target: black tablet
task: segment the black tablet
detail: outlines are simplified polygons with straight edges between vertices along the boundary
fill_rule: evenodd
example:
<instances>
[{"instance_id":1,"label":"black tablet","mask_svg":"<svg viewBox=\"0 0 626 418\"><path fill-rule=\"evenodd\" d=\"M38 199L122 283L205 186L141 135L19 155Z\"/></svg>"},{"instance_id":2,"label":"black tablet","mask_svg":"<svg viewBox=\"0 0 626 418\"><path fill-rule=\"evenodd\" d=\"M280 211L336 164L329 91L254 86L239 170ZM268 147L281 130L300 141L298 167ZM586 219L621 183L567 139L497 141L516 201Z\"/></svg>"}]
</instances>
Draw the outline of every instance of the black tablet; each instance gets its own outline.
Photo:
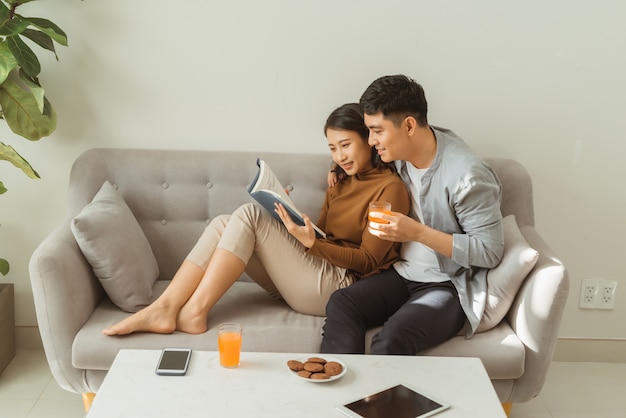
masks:
<instances>
[{"instance_id":1,"label":"black tablet","mask_svg":"<svg viewBox=\"0 0 626 418\"><path fill-rule=\"evenodd\" d=\"M360 418L426 418L445 410L449 408L450 406L410 387L406 384L399 384L337 407L338 410L349 417Z\"/></svg>"}]
</instances>

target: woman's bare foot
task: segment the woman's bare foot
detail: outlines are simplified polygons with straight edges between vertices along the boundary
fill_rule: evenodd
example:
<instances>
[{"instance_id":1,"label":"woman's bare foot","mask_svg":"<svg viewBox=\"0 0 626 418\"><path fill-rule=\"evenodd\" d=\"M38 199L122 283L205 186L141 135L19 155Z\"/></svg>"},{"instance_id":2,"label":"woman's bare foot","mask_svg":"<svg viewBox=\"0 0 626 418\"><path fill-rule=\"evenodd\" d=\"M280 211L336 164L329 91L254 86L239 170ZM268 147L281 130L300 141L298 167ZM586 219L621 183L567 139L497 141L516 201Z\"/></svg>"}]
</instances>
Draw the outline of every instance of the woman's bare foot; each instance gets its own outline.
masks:
<instances>
[{"instance_id":1,"label":"woman's bare foot","mask_svg":"<svg viewBox=\"0 0 626 418\"><path fill-rule=\"evenodd\" d=\"M193 307L186 303L181 309L178 314L176 322L176 330L191 334L200 334L206 332L208 328L207 322L208 312Z\"/></svg>"},{"instance_id":2,"label":"woman's bare foot","mask_svg":"<svg viewBox=\"0 0 626 418\"><path fill-rule=\"evenodd\" d=\"M164 334L170 334L176 330L176 312L171 312L167 309L158 307L154 305L151 305L115 324L103 330L103 334L110 336L117 335L126 335L135 332L150 332Z\"/></svg>"}]
</instances>

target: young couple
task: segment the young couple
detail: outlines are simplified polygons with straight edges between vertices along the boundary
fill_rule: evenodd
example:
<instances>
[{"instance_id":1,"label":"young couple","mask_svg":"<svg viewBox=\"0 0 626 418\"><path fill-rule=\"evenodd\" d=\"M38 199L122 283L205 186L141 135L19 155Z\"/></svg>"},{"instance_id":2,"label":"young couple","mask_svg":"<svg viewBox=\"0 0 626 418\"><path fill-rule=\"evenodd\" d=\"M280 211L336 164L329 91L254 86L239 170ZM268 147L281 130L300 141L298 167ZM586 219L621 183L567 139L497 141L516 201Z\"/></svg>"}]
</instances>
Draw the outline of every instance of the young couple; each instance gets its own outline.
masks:
<instances>
[{"instance_id":1,"label":"young couple","mask_svg":"<svg viewBox=\"0 0 626 418\"><path fill-rule=\"evenodd\" d=\"M381 77L374 81L362 95L359 105L347 104L335 110L329 117L324 129L335 166L333 170L337 183L328 188L318 225L327 232L327 239L317 238L307 217L304 226L295 225L280 205L275 208L286 228L256 205L243 205L231 215L218 217L210 224L163 294L151 305L103 331L107 336L143 331L167 333L176 330L199 334L207 330L207 317L211 308L244 271L270 293L285 300L294 309L305 314L326 315L321 351L327 353L363 353L366 329L382 325L382 330L373 338L371 350L373 354L413 354L443 342L458 333L467 322L467 335L472 334L480 321L486 298L486 271L498 264L503 252L503 235L500 208L500 183L492 169L452 132L428 125L426 100L421 86L403 75ZM392 202L392 214L378 214L386 223L367 222L367 206L372 199Z\"/></svg>"}]
</instances>

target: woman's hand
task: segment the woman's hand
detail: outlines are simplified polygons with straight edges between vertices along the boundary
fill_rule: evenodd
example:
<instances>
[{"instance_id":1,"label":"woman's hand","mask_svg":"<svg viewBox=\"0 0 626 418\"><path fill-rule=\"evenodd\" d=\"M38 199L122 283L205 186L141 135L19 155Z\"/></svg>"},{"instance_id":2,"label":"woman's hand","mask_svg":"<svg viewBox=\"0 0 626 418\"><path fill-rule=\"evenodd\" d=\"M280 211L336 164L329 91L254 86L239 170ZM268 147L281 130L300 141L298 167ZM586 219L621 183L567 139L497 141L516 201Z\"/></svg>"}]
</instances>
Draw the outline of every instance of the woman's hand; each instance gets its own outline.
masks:
<instances>
[{"instance_id":1,"label":"woman's hand","mask_svg":"<svg viewBox=\"0 0 626 418\"><path fill-rule=\"evenodd\" d=\"M275 211L278 215L286 227L289 233L292 235L307 248L311 248L316 240L315 231L312 226L310 219L306 214L303 214L304 226L297 225L291 218L289 214L282 204L278 203L275 203Z\"/></svg>"}]
</instances>

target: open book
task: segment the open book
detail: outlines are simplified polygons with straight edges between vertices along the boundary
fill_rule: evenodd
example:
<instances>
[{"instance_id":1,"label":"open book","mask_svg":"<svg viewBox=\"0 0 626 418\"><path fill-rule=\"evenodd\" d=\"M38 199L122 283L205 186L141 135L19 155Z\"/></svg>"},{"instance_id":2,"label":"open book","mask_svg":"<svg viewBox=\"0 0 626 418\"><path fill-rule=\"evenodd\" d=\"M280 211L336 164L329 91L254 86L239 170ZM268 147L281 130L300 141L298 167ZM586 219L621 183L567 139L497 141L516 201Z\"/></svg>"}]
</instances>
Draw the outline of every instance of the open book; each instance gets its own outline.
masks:
<instances>
[{"instance_id":1,"label":"open book","mask_svg":"<svg viewBox=\"0 0 626 418\"><path fill-rule=\"evenodd\" d=\"M249 194L271 214L280 221L280 217L276 214L274 205L277 201L282 204L296 224L303 226L304 222L302 214L297 208L286 192L284 188L276 176L271 170L265 161L257 158L258 171L248 190ZM326 235L320 228L313 224L316 234L325 238Z\"/></svg>"}]
</instances>

